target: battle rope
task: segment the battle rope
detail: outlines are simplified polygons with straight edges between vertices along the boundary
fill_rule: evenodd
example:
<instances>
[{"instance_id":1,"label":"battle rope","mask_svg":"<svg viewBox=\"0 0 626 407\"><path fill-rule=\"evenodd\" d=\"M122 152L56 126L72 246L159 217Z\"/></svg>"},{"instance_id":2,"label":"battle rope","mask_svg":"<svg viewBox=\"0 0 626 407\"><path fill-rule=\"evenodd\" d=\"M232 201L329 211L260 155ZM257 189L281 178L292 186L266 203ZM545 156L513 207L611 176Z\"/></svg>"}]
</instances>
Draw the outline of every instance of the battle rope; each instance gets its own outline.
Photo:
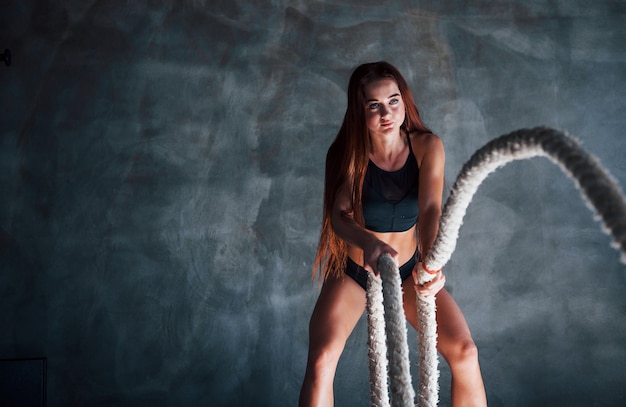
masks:
<instances>
[{"instance_id":1,"label":"battle rope","mask_svg":"<svg viewBox=\"0 0 626 407\"><path fill-rule=\"evenodd\" d=\"M448 262L456 246L459 231L468 206L482 181L492 172L509 162L541 156L548 158L556 164L574 181L588 205L602 223L604 232L613 237L612 246L621 252L621 261L626 264L626 200L617 183L591 154L584 151L576 140L562 132L549 128L541 127L516 131L493 140L477 151L463 167L445 204L437 237L425 260L426 268L439 271ZM379 268L383 289L381 290L381 279L369 272L367 298L368 320L368 341L370 365L370 385L372 406L388 406L387 381L384 373L387 369L386 353L391 360L390 379L393 406L408 406L413 404L412 390L398 389L398 383L403 383L412 388L410 374L404 366L408 363L407 342L398 267L389 255L383 255L379 260ZM435 406L438 402L438 361L436 345L435 301L433 297L423 298L418 295L417 304L418 308L419 374L418 406ZM419 280L421 284L434 278L420 267ZM382 331L387 331L386 349L381 335ZM407 360L399 362L396 356L406 355ZM381 295L384 302L384 312L379 307ZM396 327L398 320L402 320L403 329ZM386 285L393 286L393 293L386 289ZM384 327L391 324L395 326L391 329ZM395 367L395 363L402 364L400 368ZM386 296L395 298L387 301ZM402 393L396 397L395 392Z\"/></svg>"},{"instance_id":2,"label":"battle rope","mask_svg":"<svg viewBox=\"0 0 626 407\"><path fill-rule=\"evenodd\" d=\"M370 392L371 405L378 407L389 407L389 397L387 387L387 374L388 360L386 356L387 352L383 304L382 281L380 276L376 276L372 273L368 273L366 297L366 301L368 329L368 352L369 364Z\"/></svg>"}]
</instances>

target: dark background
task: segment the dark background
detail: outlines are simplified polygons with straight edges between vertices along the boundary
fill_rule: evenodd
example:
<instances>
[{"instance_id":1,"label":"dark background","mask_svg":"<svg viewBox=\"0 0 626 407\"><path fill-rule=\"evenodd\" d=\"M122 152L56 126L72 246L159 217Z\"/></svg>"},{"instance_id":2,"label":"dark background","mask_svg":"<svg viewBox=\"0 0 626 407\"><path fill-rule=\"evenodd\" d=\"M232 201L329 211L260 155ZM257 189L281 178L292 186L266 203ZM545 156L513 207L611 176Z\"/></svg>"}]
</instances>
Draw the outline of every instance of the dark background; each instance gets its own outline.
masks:
<instances>
[{"instance_id":1,"label":"dark background","mask_svg":"<svg viewBox=\"0 0 626 407\"><path fill-rule=\"evenodd\" d=\"M450 187L464 162L486 141L519 128L547 125L576 135L624 187L626 180L626 3L622 1L413 1L268 1L63 1L5 0L0 8L0 50L11 48L14 64L0 69L0 359L47 357L49 406L295 406L306 362L308 320L320 288L311 281L311 268L320 226L324 156L343 118L348 74L358 63L384 59L398 66L409 81L427 124L444 139L447 153L447 181ZM456 251L446 269L448 285L466 315L478 345L490 406L614 406L626 404L626 269L572 183L556 166L541 157L505 166L485 181L469 208ZM337 406L362 406L368 403L365 319L348 342L336 375ZM441 405L449 405L449 370L442 364ZM415 369L415 332L410 332L411 356Z\"/></svg>"}]
</instances>

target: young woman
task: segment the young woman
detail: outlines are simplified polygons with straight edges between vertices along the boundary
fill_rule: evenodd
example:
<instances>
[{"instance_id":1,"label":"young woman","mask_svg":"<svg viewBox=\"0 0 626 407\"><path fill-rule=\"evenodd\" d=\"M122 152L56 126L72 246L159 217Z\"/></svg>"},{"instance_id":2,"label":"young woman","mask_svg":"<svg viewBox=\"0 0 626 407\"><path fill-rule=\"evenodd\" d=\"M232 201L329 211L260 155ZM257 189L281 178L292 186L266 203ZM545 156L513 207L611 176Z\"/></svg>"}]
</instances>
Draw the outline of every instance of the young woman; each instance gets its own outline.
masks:
<instances>
[{"instance_id":1,"label":"young woman","mask_svg":"<svg viewBox=\"0 0 626 407\"><path fill-rule=\"evenodd\" d=\"M422 123L413 97L403 77L396 68L384 61L357 66L350 79L348 89L348 105L342 125L327 154L326 165L323 222L314 270L319 269L323 276L323 286L310 320L309 351L306 373L300 395L300 406L332 406L334 377L338 361L348 338L366 308L365 290L368 272L377 273L377 260L382 253L389 253L399 262L403 288L404 311L411 326L417 328L416 292L428 296L436 295L438 334L438 350L449 364L452 374L452 406L486 406L486 397L478 360L477 350L464 317L456 303L444 288L445 278L440 270L432 281L422 286L416 283L417 263L427 254L435 239L441 214L444 171L444 150L441 140Z\"/></svg>"}]
</instances>

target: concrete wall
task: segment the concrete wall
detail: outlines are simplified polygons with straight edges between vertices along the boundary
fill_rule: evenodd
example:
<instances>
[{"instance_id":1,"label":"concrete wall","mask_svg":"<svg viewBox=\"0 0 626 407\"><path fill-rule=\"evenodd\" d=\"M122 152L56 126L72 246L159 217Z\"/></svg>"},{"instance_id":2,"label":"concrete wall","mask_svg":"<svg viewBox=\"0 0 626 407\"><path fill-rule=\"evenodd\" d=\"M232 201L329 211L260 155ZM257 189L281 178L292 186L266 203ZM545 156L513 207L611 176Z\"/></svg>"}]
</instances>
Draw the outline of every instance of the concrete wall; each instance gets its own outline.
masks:
<instances>
[{"instance_id":1,"label":"concrete wall","mask_svg":"<svg viewBox=\"0 0 626 407\"><path fill-rule=\"evenodd\" d=\"M40 1L8 0L0 13L0 49L11 48L14 64L0 67L0 358L47 356L49 406L295 406L306 362L308 320L319 290L310 273L320 224L324 157L343 117L348 76L357 63L385 59L398 66L411 84L426 122L443 138L447 151L446 176L450 185L469 156L486 141L519 128L546 125L575 134L622 185L626 185L626 5L621 1L309 1ZM612 406L626 403L626 270L572 183L556 166L542 158L506 165L486 181L470 206L454 256L446 269L448 286L466 314L479 349L490 406ZM365 323L363 319L350 339L336 375L336 397L338 406L368 405ZM449 371L442 365L441 405L449 405ZM416 361L414 332L410 333L411 357Z\"/></svg>"}]
</instances>

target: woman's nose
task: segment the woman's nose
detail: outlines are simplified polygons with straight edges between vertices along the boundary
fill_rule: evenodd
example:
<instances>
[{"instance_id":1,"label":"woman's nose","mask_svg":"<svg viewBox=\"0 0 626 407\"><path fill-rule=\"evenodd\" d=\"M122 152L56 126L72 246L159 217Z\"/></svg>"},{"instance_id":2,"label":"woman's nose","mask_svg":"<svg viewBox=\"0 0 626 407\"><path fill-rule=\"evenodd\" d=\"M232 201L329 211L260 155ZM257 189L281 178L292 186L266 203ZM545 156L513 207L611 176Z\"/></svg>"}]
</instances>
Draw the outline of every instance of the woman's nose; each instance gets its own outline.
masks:
<instances>
[{"instance_id":1,"label":"woman's nose","mask_svg":"<svg viewBox=\"0 0 626 407\"><path fill-rule=\"evenodd\" d=\"M387 107L383 105L380 111L381 117L387 117L389 115L390 111Z\"/></svg>"}]
</instances>

